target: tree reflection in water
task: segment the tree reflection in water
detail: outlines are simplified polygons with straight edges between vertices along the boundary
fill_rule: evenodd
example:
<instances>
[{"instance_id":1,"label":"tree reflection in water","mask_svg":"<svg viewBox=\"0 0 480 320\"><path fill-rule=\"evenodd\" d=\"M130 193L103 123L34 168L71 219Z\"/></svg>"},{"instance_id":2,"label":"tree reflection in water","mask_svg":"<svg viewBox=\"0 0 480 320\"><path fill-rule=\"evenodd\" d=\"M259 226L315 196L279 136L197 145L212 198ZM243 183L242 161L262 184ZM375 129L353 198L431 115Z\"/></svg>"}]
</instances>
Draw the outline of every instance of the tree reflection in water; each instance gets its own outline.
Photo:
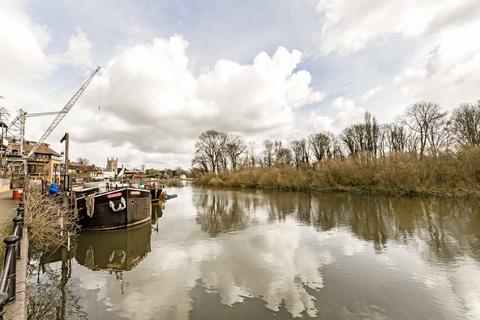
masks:
<instances>
[{"instance_id":1,"label":"tree reflection in water","mask_svg":"<svg viewBox=\"0 0 480 320\"><path fill-rule=\"evenodd\" d=\"M375 196L363 196L344 194L318 194L287 192L250 192L215 190L209 190L203 193L194 195L193 201L197 210L197 221L203 230L212 236L225 232L244 229L251 225L258 223L259 214L265 213L268 222L281 221L291 218L304 225L310 225L321 231L328 231L343 227L359 238L371 243L377 252L383 252L390 241L406 244L422 241L429 247L427 260L436 259L451 262L466 255L480 261L480 214L479 205L473 201L432 198L410 198Z\"/></svg>"},{"instance_id":2,"label":"tree reflection in water","mask_svg":"<svg viewBox=\"0 0 480 320\"><path fill-rule=\"evenodd\" d=\"M203 231L208 232L211 236L215 236L220 233L224 232L244 229L249 223L250 216L245 212L252 204L255 209L255 204L251 203L250 199L236 192L229 192L227 196L220 194L216 191L208 191L202 194L197 195L194 201L198 211L197 221L201 226Z\"/></svg>"},{"instance_id":3,"label":"tree reflection in water","mask_svg":"<svg viewBox=\"0 0 480 320\"><path fill-rule=\"evenodd\" d=\"M75 262L93 271L104 270L114 275L122 295L125 293L124 278L124 273L136 267L150 251L150 238L152 226L149 222L141 225L128 228L104 231L82 231L70 251L63 247L52 252L37 253L32 256L40 256L37 266L31 271L29 292L28 315L29 319L49 319L53 317L57 319L86 319L86 313L82 311L79 303L80 297L75 296L71 289L73 285L68 281L71 277L71 269L72 259L75 258ZM158 211L156 218L161 215Z\"/></svg>"},{"instance_id":4,"label":"tree reflection in water","mask_svg":"<svg viewBox=\"0 0 480 320\"><path fill-rule=\"evenodd\" d=\"M62 259L61 263L54 264L40 264L32 268L31 273L36 275L35 279L30 283L28 292L27 315L27 319L49 319L87 319L87 313L83 310L79 303L80 297L75 295L68 281L71 276L71 261L65 248L64 248L52 254L60 254ZM54 268L60 265L60 270Z\"/></svg>"}]
</instances>

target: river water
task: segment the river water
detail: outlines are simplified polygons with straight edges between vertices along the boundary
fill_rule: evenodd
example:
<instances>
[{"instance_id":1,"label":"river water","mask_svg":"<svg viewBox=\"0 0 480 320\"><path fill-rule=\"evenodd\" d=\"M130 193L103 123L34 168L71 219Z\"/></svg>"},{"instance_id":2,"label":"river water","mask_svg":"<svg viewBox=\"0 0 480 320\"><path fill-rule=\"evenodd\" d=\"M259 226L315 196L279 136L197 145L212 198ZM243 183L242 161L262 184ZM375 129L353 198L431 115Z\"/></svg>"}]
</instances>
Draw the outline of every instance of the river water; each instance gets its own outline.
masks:
<instances>
[{"instance_id":1,"label":"river water","mask_svg":"<svg viewBox=\"0 0 480 320\"><path fill-rule=\"evenodd\" d=\"M288 319L296 318L341 319L480 319L480 208L477 201L430 198L414 198L360 196L345 194L317 194L281 192L212 190L187 186L168 190L178 194L178 198L168 201L164 209L154 207L152 224L125 230L105 232L83 232L70 251L65 250L45 254L40 261L32 262L29 318L86 319Z\"/></svg>"}]
</instances>

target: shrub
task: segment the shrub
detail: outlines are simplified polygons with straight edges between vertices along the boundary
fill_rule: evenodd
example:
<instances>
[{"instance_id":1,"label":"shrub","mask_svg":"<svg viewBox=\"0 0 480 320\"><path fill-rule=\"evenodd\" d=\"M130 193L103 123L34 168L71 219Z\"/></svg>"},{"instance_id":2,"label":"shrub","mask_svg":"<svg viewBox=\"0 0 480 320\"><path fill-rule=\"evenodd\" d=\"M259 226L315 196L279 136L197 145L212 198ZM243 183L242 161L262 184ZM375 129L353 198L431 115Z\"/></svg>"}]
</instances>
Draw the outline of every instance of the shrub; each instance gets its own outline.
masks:
<instances>
[{"instance_id":1,"label":"shrub","mask_svg":"<svg viewBox=\"0 0 480 320\"><path fill-rule=\"evenodd\" d=\"M47 250L57 248L66 244L67 238L67 232L73 232L77 224L77 217L69 208L69 207L56 199L41 192L40 188L33 186L29 186L25 191L25 225L28 229L29 239L29 251L33 257ZM60 235L63 230L63 236Z\"/></svg>"}]
</instances>

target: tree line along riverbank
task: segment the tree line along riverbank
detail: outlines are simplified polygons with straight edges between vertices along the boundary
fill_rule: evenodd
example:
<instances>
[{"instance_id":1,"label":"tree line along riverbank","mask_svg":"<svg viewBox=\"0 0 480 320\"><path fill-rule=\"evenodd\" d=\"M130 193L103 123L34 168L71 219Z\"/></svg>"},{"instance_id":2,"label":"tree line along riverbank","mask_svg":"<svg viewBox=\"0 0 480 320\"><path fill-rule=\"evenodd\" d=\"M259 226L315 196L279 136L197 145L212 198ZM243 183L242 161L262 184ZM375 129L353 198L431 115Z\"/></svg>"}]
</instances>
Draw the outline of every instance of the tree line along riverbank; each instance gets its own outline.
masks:
<instances>
[{"instance_id":1,"label":"tree line along riverbank","mask_svg":"<svg viewBox=\"0 0 480 320\"><path fill-rule=\"evenodd\" d=\"M431 157L418 158L407 153L400 153L383 158L366 160L361 158L335 159L327 159L318 167L298 167L284 165L268 167L253 167L221 172L216 174L208 173L197 176L194 183L217 187L238 187L304 191L339 191L410 195L423 195L474 196L480 196L478 185L480 177L480 148L472 148L463 150L457 154L444 154L435 158Z\"/></svg>"},{"instance_id":2,"label":"tree line along riverbank","mask_svg":"<svg viewBox=\"0 0 480 320\"><path fill-rule=\"evenodd\" d=\"M265 140L261 149L253 143L246 143L241 136L210 130L201 134L197 142L193 164L197 184L219 187L239 187L293 190L344 191L355 192L418 195L480 196L480 102L473 104L462 104L449 114L433 103L422 102L410 106L404 115L395 122L387 124L378 124L375 118L367 111L362 122L354 123L337 135L323 131L287 143L281 140Z\"/></svg>"}]
</instances>

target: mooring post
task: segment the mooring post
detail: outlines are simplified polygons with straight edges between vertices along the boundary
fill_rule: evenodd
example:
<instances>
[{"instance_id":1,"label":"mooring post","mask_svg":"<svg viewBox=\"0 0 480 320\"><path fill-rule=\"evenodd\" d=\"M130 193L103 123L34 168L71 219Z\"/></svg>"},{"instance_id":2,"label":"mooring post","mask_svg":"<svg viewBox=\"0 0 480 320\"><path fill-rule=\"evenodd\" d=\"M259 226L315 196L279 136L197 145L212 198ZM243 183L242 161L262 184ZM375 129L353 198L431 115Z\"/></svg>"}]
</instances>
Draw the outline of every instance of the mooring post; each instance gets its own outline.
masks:
<instances>
[{"instance_id":1,"label":"mooring post","mask_svg":"<svg viewBox=\"0 0 480 320\"><path fill-rule=\"evenodd\" d=\"M20 220L21 224L22 227L24 223L24 208L19 206L17 209L17 216ZM22 237L23 233L21 233L19 234L20 238ZM23 232L23 227L22 229L19 230Z\"/></svg>"},{"instance_id":2,"label":"mooring post","mask_svg":"<svg viewBox=\"0 0 480 320\"><path fill-rule=\"evenodd\" d=\"M9 297L7 293L3 292L0 292L0 320L3 320L3 316L5 312L4 307L8 302L9 301Z\"/></svg>"},{"instance_id":3,"label":"mooring post","mask_svg":"<svg viewBox=\"0 0 480 320\"><path fill-rule=\"evenodd\" d=\"M23 199L23 197L22 195L22 199L19 201L17 210L17 214L21 213L22 217L24 215L25 207Z\"/></svg>"},{"instance_id":4,"label":"mooring post","mask_svg":"<svg viewBox=\"0 0 480 320\"><path fill-rule=\"evenodd\" d=\"M10 235L3 240L6 245L5 258L4 268L4 272L7 272L3 276L1 287L7 293L9 297L9 301L14 299L16 294L16 250L17 244L20 239L17 235Z\"/></svg>"},{"instance_id":5,"label":"mooring post","mask_svg":"<svg viewBox=\"0 0 480 320\"><path fill-rule=\"evenodd\" d=\"M21 216L23 219L24 213L24 209L23 207L19 207L18 209L17 207L17 216Z\"/></svg>"}]
</instances>

